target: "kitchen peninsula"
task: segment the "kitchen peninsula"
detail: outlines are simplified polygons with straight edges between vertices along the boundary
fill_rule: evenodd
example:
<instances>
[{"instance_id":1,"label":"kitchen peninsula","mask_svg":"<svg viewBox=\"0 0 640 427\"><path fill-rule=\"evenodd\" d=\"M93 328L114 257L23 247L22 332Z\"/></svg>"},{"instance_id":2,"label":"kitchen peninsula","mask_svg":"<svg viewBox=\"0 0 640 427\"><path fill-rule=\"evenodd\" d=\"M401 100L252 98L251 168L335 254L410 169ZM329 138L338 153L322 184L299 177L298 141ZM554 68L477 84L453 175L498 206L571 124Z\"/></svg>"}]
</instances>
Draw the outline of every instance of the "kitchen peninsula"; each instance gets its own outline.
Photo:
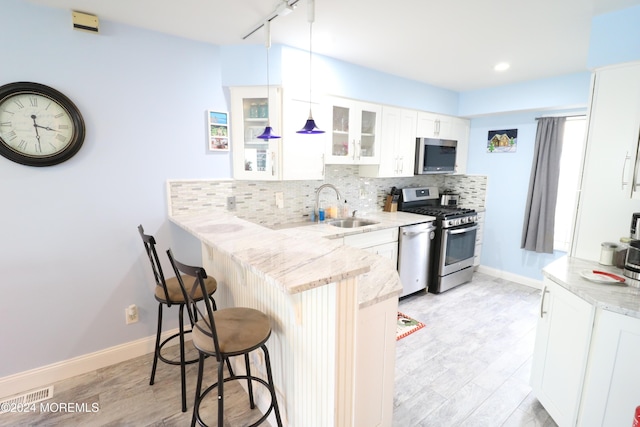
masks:
<instances>
[{"instance_id":1,"label":"kitchen peninsula","mask_svg":"<svg viewBox=\"0 0 640 427\"><path fill-rule=\"evenodd\" d=\"M285 426L312 426L391 425L395 356L395 336L398 296L402 288L394 265L380 256L341 244L343 235L397 227L402 224L425 221L425 217L400 212L376 214L377 224L355 229L345 229L321 224L282 230L273 230L225 213L217 213L171 216L171 221L199 239L202 245L203 267L220 283L215 298L219 307L234 306L253 307L266 313L272 320L272 334L267 344L271 353L274 378ZM261 361L251 359L257 372L263 372Z\"/></svg>"}]
</instances>

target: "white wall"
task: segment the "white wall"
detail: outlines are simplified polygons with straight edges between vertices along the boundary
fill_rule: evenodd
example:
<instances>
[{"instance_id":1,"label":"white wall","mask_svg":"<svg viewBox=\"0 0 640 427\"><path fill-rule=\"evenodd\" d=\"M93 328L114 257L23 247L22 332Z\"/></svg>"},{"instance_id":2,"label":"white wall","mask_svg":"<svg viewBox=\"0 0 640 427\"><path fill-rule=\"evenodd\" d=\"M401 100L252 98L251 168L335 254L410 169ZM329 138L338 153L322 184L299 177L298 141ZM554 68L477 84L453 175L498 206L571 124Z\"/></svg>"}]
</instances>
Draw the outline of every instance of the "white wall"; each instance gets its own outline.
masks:
<instances>
[{"instance_id":1,"label":"white wall","mask_svg":"<svg viewBox=\"0 0 640 427\"><path fill-rule=\"evenodd\" d=\"M52 86L69 96L83 112L87 133L84 145L77 155L63 164L45 168L26 167L0 157L0 196L2 200L0 262L3 301L0 334L2 349L1 377L155 334L156 303L151 294L153 285L136 228L140 222L164 244L182 245L181 236L174 242L167 222L165 180L173 178L215 178L231 176L228 155L210 154L205 151L205 108L227 110L220 83L219 48L104 21L99 35L72 30L71 12L32 5L22 0L3 0L0 38L5 41L0 70L0 84L21 81L33 81ZM141 322L125 326L124 309L131 303L140 305ZM178 326L174 316L168 316L169 325Z\"/></svg>"}]
</instances>

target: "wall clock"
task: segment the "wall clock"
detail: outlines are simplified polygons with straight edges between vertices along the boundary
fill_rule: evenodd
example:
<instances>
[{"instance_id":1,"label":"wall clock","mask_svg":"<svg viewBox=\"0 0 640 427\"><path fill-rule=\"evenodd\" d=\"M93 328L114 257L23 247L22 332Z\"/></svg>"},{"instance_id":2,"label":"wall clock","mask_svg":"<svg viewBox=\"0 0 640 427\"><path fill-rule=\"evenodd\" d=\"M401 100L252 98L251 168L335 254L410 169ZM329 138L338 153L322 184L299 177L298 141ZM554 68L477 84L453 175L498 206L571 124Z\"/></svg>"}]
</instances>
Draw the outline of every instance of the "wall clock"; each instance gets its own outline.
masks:
<instances>
[{"instance_id":1,"label":"wall clock","mask_svg":"<svg viewBox=\"0 0 640 427\"><path fill-rule=\"evenodd\" d=\"M66 161L76 154L83 144L85 133L84 121L78 109L70 99L57 90L45 85L29 82L16 82L0 86L0 154L8 159L21 164L32 166L50 166Z\"/></svg>"}]
</instances>

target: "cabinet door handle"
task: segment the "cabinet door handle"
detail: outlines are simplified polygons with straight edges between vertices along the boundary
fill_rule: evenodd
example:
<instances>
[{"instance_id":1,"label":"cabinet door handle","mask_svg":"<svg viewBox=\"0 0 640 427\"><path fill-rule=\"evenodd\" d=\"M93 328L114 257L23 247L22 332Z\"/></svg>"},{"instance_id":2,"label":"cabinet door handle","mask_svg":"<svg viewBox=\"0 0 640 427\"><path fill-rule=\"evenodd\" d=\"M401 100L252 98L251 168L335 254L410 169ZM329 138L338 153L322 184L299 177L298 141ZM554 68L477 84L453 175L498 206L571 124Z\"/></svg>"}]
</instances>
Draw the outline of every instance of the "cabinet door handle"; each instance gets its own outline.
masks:
<instances>
[{"instance_id":1,"label":"cabinet door handle","mask_svg":"<svg viewBox=\"0 0 640 427\"><path fill-rule=\"evenodd\" d=\"M358 140L358 151L357 149L358 155L358 160L362 159L361 158L361 140Z\"/></svg>"},{"instance_id":2,"label":"cabinet door handle","mask_svg":"<svg viewBox=\"0 0 640 427\"><path fill-rule=\"evenodd\" d=\"M403 156L399 157L399 165L400 165L399 169L399 173L403 173L403 165L404 167L403 161L403 157L401 157Z\"/></svg>"},{"instance_id":3,"label":"cabinet door handle","mask_svg":"<svg viewBox=\"0 0 640 427\"><path fill-rule=\"evenodd\" d=\"M272 151L271 153L272 169L272 176L275 176L275 152Z\"/></svg>"},{"instance_id":4,"label":"cabinet door handle","mask_svg":"<svg viewBox=\"0 0 640 427\"><path fill-rule=\"evenodd\" d=\"M627 186L628 182L629 181L625 181L626 171L627 164L628 164L631 159L631 156L630 156L628 151L627 150L624 160L622 169L621 184L621 188L623 191L626 184Z\"/></svg>"},{"instance_id":5,"label":"cabinet door handle","mask_svg":"<svg viewBox=\"0 0 640 427\"><path fill-rule=\"evenodd\" d=\"M322 162L322 175L324 178L326 168L325 161L325 156L324 152L321 156Z\"/></svg>"},{"instance_id":6,"label":"cabinet door handle","mask_svg":"<svg viewBox=\"0 0 640 427\"><path fill-rule=\"evenodd\" d=\"M353 157L352 155L353 160L355 160L356 152L356 143L355 138L353 141L352 139L353 151Z\"/></svg>"},{"instance_id":7,"label":"cabinet door handle","mask_svg":"<svg viewBox=\"0 0 640 427\"><path fill-rule=\"evenodd\" d=\"M543 315L547 312L543 310L544 304L545 295L548 291L547 292L547 287L545 284L542 291L542 294L540 306L540 318L543 318Z\"/></svg>"}]
</instances>

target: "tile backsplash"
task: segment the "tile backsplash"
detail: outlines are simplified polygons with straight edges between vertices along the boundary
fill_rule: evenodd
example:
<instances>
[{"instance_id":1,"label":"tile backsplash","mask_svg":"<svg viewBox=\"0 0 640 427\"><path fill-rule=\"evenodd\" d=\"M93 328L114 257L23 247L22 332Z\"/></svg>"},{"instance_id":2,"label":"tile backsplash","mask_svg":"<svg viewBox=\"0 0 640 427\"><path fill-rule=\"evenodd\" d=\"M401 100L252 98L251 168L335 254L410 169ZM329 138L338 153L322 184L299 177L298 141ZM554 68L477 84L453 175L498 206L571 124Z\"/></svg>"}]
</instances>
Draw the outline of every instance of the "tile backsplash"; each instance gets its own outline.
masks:
<instances>
[{"instance_id":1,"label":"tile backsplash","mask_svg":"<svg viewBox=\"0 0 640 427\"><path fill-rule=\"evenodd\" d=\"M386 196L392 187L403 188L413 186L437 186L439 191L452 190L460 194L460 204L465 207L483 209L486 193L487 177L474 175L426 175L402 178L367 178L358 176L358 166L338 165L326 165L325 180L293 181L252 181L226 180L172 180L167 183L170 216L188 215L198 213L227 211L227 198L235 195L236 205L234 213L239 217L265 226L275 226L282 223L297 222L307 220L314 206L316 188L325 183L330 183L337 187L343 199L338 203L335 193L332 189L323 189L320 199L322 205L326 207L336 204L343 205L346 198L350 211L357 210L362 214L378 211L382 211ZM275 193L282 192L284 196L284 205L282 209L276 207Z\"/></svg>"}]
</instances>

